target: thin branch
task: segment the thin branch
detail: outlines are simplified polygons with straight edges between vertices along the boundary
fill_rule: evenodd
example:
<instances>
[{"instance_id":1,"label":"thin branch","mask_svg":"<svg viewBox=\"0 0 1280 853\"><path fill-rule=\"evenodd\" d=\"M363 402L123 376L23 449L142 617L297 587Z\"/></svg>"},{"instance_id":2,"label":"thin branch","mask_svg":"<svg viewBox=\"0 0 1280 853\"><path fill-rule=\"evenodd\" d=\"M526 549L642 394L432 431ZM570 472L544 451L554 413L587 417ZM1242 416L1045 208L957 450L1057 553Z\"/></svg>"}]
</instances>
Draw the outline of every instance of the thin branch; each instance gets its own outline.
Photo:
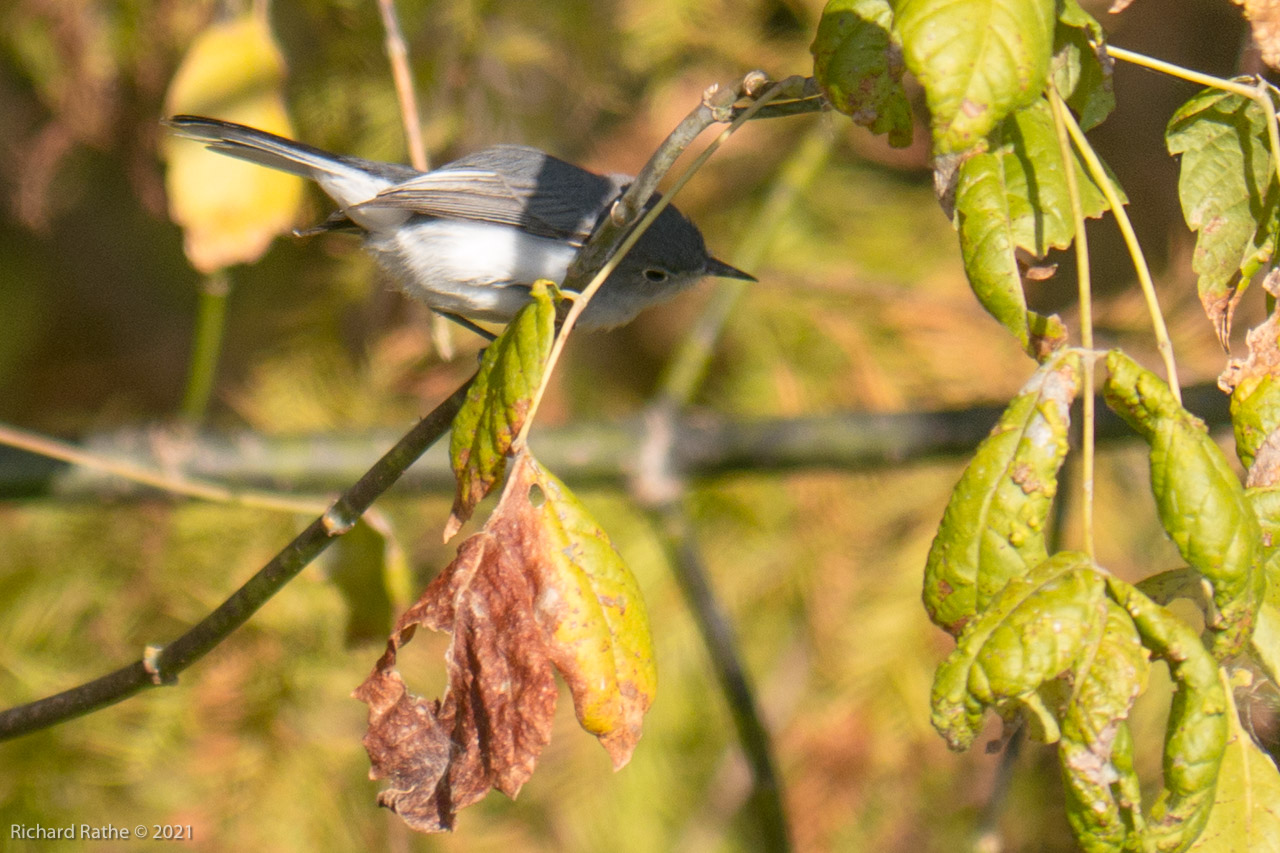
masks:
<instances>
[{"instance_id":1,"label":"thin branch","mask_svg":"<svg viewBox=\"0 0 1280 853\"><path fill-rule=\"evenodd\" d=\"M429 164L421 131L419 111L409 63L407 48L393 0L377 0L386 36L385 45L396 91L411 163L418 171L428 171Z\"/></svg>"},{"instance_id":2,"label":"thin branch","mask_svg":"<svg viewBox=\"0 0 1280 853\"><path fill-rule=\"evenodd\" d=\"M604 282L643 234L671 202L675 195L736 130L772 99L793 89L798 78L791 78L764 89L768 79L760 72L750 72L735 91L753 99L753 103L731 120L728 127L708 145L673 184L668 193L653 204L630 230L625 230L636 214L648 205L659 181L697 134L685 138L696 123L690 120L705 110L708 124L727 119L732 113L732 102L713 109L710 105L717 104L718 88L714 86L707 90L699 107L670 134L637 178L615 203L610 214L575 258L567 274L563 289L575 292L573 304L559 329L552 346L540 385L533 394L525 421L512 446L516 449L523 447L556 365L575 323ZM604 245L605 235L611 232L612 226L617 226L620 239L585 287L579 290L575 285L575 274L584 258L596 254L593 247ZM651 187L646 194L639 194L638 188Z\"/></svg>"},{"instance_id":3,"label":"thin branch","mask_svg":"<svg viewBox=\"0 0 1280 853\"><path fill-rule=\"evenodd\" d=\"M120 701L150 687L174 683L178 674L222 642L331 544L339 536L350 530L378 497L389 488L416 459L448 430L471 385L470 379L415 426L330 507L213 612L182 636L164 647L148 647L143 659L98 679L45 698L0 712L0 740L17 737L82 715Z\"/></svg>"},{"instance_id":4,"label":"thin branch","mask_svg":"<svg viewBox=\"0 0 1280 853\"><path fill-rule=\"evenodd\" d=\"M737 652L737 644L731 624L721 608L710 585L705 566L682 504L669 503L652 510L652 517L686 600L689 604L710 657L712 667L726 700L738 733L738 739L750 768L753 785L745 813L760 828L760 850L782 853L791 849L788 820L781 793L780 779L774 763L771 736L762 719L750 678Z\"/></svg>"}]
</instances>

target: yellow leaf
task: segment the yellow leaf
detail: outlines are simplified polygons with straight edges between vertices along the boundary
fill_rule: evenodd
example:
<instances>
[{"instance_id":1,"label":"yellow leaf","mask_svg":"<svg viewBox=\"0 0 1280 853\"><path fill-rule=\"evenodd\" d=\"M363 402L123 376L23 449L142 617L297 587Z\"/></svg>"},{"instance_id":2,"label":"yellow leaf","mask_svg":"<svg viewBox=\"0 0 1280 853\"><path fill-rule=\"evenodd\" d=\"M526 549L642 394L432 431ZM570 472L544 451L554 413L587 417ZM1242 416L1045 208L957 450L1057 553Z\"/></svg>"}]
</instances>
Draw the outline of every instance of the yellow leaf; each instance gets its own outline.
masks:
<instances>
[{"instance_id":1,"label":"yellow leaf","mask_svg":"<svg viewBox=\"0 0 1280 853\"><path fill-rule=\"evenodd\" d=\"M275 236L291 228L302 197L302 181L296 177L212 153L186 140L168 139L163 146L168 166L166 178L171 217L185 229L185 249L192 266L204 273L259 259ZM165 104L169 115L184 113L215 116L292 137L282 95L284 61L262 16L248 15L213 25L195 40L172 80Z\"/></svg>"}]
</instances>

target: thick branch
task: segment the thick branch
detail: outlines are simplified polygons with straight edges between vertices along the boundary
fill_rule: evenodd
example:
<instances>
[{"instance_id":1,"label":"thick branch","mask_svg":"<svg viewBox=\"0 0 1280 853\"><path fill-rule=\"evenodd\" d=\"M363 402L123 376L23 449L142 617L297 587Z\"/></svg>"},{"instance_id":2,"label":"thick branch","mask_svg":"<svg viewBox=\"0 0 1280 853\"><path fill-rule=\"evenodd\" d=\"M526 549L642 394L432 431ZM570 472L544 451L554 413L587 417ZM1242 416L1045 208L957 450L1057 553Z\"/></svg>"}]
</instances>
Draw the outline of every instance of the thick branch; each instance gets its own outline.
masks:
<instances>
[{"instance_id":1,"label":"thick branch","mask_svg":"<svg viewBox=\"0 0 1280 853\"><path fill-rule=\"evenodd\" d=\"M882 414L858 412L809 417L738 421L707 413L683 413L673 416L673 467L693 478L735 473L810 470L880 471L917 461L965 456L987 434L1003 407L990 405L958 410ZM135 430L93 435L83 445L101 454L157 468L182 471L192 478L232 483L239 487L332 493L359 476L372 448L388 445L395 436L380 432L346 436L266 437L251 433L204 433L188 440L164 432ZM642 418L616 423L577 423L563 427L535 429L530 441L542 463L566 480L582 484L623 485L636 465L635 450L647 431ZM53 495L63 499L136 498L160 493L110 476L70 466L10 448L0 447L0 498L26 498ZM430 451L402 477L397 491L452 493L455 486L443 446ZM1210 383L1184 388L1186 406L1216 428L1229 425L1228 398ZM1104 441L1136 439L1132 431L1099 402L1098 439Z\"/></svg>"}]
</instances>

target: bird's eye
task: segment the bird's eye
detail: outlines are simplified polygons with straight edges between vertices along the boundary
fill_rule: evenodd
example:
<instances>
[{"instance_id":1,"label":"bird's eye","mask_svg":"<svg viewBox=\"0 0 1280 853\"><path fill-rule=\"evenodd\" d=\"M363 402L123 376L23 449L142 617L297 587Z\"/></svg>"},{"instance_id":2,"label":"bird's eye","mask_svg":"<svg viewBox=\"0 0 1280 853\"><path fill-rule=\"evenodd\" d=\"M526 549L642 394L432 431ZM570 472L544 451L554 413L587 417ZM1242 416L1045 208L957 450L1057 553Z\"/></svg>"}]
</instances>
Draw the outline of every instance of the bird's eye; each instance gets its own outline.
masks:
<instances>
[{"instance_id":1,"label":"bird's eye","mask_svg":"<svg viewBox=\"0 0 1280 853\"><path fill-rule=\"evenodd\" d=\"M643 274L648 281L658 283L665 281L668 277L668 273L661 269L653 268L645 269Z\"/></svg>"}]
</instances>

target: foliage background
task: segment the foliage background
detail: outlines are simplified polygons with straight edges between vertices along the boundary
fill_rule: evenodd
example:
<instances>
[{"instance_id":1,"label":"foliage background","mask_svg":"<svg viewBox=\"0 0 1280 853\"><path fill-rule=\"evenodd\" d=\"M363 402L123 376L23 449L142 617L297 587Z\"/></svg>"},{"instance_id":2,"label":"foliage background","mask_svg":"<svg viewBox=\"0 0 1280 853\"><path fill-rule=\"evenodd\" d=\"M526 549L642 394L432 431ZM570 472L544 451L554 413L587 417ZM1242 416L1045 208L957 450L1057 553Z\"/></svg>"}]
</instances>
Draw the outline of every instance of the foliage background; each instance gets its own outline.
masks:
<instances>
[{"instance_id":1,"label":"foliage background","mask_svg":"<svg viewBox=\"0 0 1280 853\"><path fill-rule=\"evenodd\" d=\"M0 745L0 824L192 824L196 850L750 850L752 828L741 812L748 783L728 714L649 522L620 492L582 492L638 576L652 613L662 682L634 762L618 775L563 701L557 733L518 803L496 795L462 815L455 836L422 839L376 806L363 747L364 707L348 697L377 657L379 644L344 646L345 605L321 561L172 688L153 692L49 731ZM0 11L0 421L71 437L172 419L184 385L198 283L166 214L157 151L164 90L183 51L219 5L181 0L14 0ZM929 624L918 601L923 560L961 459L860 474L821 470L781 476L743 472L695 485L692 507L717 590L732 617L773 733L797 847L802 850L956 850L969 842L990 797L997 756L949 753L928 724L928 684L951 640ZM678 200L726 261L754 237L743 226L805 134L828 140L831 158L773 241L759 279L733 318L699 405L741 419L846 410L911 411L1008 398L1033 367L967 293L951 228L934 201L923 145L895 152L838 116L755 123L733 140ZM497 141L524 141L601 171L634 171L709 84L760 67L778 76L808 72L819 0L555 2L404 2L399 3L434 163ZM0 503L0 704L15 705L94 677L179 634L265 562L307 519L178 501L111 501L69 503L55 497ZM237 270L211 425L285 434L405 427L471 370L473 343L450 365L432 357L425 312L388 289L352 240L280 240L259 264ZM301 139L333 150L405 159L376 6L367 0L278 0L271 17L288 62L287 98ZM1170 161L1159 140L1165 121L1193 88L1123 67L1116 72L1119 110L1094 136L1128 192L1140 234L1156 264L1185 382L1215 377L1222 359L1196 301ZM706 298L709 284L613 333L577 336L545 416L552 422L621 417L644 405L670 352ZM1139 3L1107 24L1116 43L1223 76L1240 68L1243 24L1227 2ZM1142 447L1106 450L1101 457L1099 561L1115 571L1177 559L1153 519ZM998 821L1009 849L1071 849L1050 752L1026 750ZM1101 339L1141 353L1146 320L1107 222L1089 237L1099 260ZM399 493L383 502L420 588L452 556L438 541L449 498ZM420 637L404 659L425 694L441 684L443 644ZM1034 297L1072 321L1070 258ZM1137 738L1158 746L1161 721L1140 707ZM316 193L313 220L329 209Z\"/></svg>"}]
</instances>

